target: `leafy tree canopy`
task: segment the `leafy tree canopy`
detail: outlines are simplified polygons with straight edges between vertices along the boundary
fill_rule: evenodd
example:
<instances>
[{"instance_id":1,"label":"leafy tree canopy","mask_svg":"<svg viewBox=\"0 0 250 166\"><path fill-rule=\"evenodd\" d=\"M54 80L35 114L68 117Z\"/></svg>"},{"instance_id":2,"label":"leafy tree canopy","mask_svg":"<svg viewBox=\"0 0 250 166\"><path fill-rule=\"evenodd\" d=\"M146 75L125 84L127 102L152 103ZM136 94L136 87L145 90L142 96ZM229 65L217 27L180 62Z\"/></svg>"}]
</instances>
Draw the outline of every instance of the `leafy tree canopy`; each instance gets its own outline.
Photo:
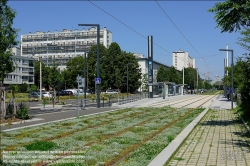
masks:
<instances>
[{"instance_id":1,"label":"leafy tree canopy","mask_svg":"<svg viewBox=\"0 0 250 166\"><path fill-rule=\"evenodd\" d=\"M0 3L0 49L0 75L1 83L2 85L7 74L13 71L14 71L15 67L11 59L12 53L10 49L15 46L16 46L18 42L17 41L16 39L18 30L12 27L14 18L15 18L16 14L16 12L7 5L7 0L1 0Z\"/></svg>"},{"instance_id":2,"label":"leafy tree canopy","mask_svg":"<svg viewBox=\"0 0 250 166\"><path fill-rule=\"evenodd\" d=\"M221 28L221 32L230 32L230 33L234 31L240 30L243 28L245 29L250 26L250 18L249 20L250 14L250 4L249 0L226 0L228 1L216 3L214 7L208 10L209 12L213 12L216 14L215 17L214 17L217 23L217 28Z\"/></svg>"}]
</instances>

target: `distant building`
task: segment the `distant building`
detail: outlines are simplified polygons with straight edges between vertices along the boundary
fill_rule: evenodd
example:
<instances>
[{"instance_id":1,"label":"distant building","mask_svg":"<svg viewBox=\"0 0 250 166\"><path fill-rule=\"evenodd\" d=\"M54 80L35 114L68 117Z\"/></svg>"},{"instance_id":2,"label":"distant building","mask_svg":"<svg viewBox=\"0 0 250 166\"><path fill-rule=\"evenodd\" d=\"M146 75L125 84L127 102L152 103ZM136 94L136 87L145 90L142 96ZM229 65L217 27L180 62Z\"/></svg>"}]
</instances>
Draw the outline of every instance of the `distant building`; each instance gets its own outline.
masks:
<instances>
[{"instance_id":1,"label":"distant building","mask_svg":"<svg viewBox=\"0 0 250 166\"><path fill-rule=\"evenodd\" d=\"M214 78L213 82L215 83L221 81L219 75L215 75Z\"/></svg>"},{"instance_id":2,"label":"distant building","mask_svg":"<svg viewBox=\"0 0 250 166\"><path fill-rule=\"evenodd\" d=\"M189 53L181 50L176 51L178 52L173 52L172 55L172 64L177 70L181 71L183 68L183 67L187 68L190 67L195 68L195 59L191 58L188 54Z\"/></svg>"},{"instance_id":3,"label":"distant building","mask_svg":"<svg viewBox=\"0 0 250 166\"><path fill-rule=\"evenodd\" d=\"M22 56L20 55L21 51L20 52L20 47L14 47L13 49L12 47L13 56L11 56L11 58L14 64L15 68L15 70L7 75L5 79L4 80L4 84L18 84L27 83L28 85L30 84L34 84L34 60L32 57Z\"/></svg>"},{"instance_id":4,"label":"distant building","mask_svg":"<svg viewBox=\"0 0 250 166\"><path fill-rule=\"evenodd\" d=\"M75 57L84 55L84 53L90 49L90 47L97 44L97 30L95 26L87 30L83 29L84 30L69 30L65 29L61 32L56 31L54 32L42 32L38 31L34 34L28 33L30 34L21 35L21 56L33 56L37 59L42 56L42 60L46 66L52 66L54 60L59 66L60 70L65 70L67 62ZM100 44L103 44L107 49L112 42L112 33L104 27L103 29L100 29Z\"/></svg>"},{"instance_id":5,"label":"distant building","mask_svg":"<svg viewBox=\"0 0 250 166\"><path fill-rule=\"evenodd\" d=\"M138 61L139 66L141 69L142 77L142 79L144 74L148 74L148 58L146 57L142 54L134 54L134 55ZM156 83L157 81L157 79L156 78L159 67L162 66L166 69L167 69L170 67L166 65L156 61L153 61L153 82ZM142 87L141 87L137 90L140 91L142 90Z\"/></svg>"}]
</instances>

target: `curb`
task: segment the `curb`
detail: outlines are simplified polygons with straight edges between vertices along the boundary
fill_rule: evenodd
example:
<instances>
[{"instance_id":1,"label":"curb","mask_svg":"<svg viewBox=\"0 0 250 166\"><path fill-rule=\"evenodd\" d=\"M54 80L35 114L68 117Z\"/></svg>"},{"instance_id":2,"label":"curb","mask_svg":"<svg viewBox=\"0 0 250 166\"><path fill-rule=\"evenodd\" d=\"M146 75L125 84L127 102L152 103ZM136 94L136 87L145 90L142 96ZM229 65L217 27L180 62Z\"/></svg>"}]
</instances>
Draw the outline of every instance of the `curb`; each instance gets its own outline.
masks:
<instances>
[{"instance_id":1,"label":"curb","mask_svg":"<svg viewBox=\"0 0 250 166\"><path fill-rule=\"evenodd\" d=\"M209 109L208 106L204 111L191 122L176 138L163 150L147 165L150 166L161 166L165 164L171 157L179 147L182 143L185 140L195 127L200 121L202 119Z\"/></svg>"},{"instance_id":2,"label":"curb","mask_svg":"<svg viewBox=\"0 0 250 166\"><path fill-rule=\"evenodd\" d=\"M29 120L24 120L17 122L11 122L11 124L19 124L23 123L36 121L40 120L44 120L45 119L37 118L33 118ZM0 124L0 126L6 126L9 124L7 123L2 123L4 124Z\"/></svg>"},{"instance_id":3,"label":"curb","mask_svg":"<svg viewBox=\"0 0 250 166\"><path fill-rule=\"evenodd\" d=\"M10 129L2 130L2 132L5 132L12 131L20 129L33 127L37 126L41 126L42 125L56 122L60 122L63 121L78 118L76 117L70 117L72 118L67 118L58 120L52 121L41 123L31 125L19 127ZM97 114L108 113L106 112L111 112L116 111L121 109L114 108L114 109L108 111L97 113L90 114L79 116L80 117L89 116ZM43 120L45 119L41 119L39 120ZM37 119L39 119L38 117Z\"/></svg>"},{"instance_id":4,"label":"curb","mask_svg":"<svg viewBox=\"0 0 250 166\"><path fill-rule=\"evenodd\" d=\"M249 127L244 120L240 114L238 112L238 115L241 119L244 125L248 131L250 135L250 128Z\"/></svg>"}]
</instances>

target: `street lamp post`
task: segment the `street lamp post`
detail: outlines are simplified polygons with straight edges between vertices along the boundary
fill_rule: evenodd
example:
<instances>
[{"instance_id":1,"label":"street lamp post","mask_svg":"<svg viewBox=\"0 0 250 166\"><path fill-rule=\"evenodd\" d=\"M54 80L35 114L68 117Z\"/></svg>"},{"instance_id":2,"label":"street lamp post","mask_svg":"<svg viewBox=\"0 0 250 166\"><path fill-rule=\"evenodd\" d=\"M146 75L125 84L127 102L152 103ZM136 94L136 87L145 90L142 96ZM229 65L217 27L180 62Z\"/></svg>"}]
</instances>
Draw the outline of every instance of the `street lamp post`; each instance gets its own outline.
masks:
<instances>
[{"instance_id":1,"label":"street lamp post","mask_svg":"<svg viewBox=\"0 0 250 166\"><path fill-rule=\"evenodd\" d=\"M41 61L42 57L40 55L38 58L38 61L40 61L40 100L42 100L42 66ZM36 48L33 48L32 50L33 58L35 56L35 52Z\"/></svg>"},{"instance_id":2,"label":"street lamp post","mask_svg":"<svg viewBox=\"0 0 250 166\"><path fill-rule=\"evenodd\" d=\"M127 77L126 75L127 79L127 99L128 97L128 65L131 64L135 64L133 63L128 63L126 64L127 70Z\"/></svg>"},{"instance_id":3,"label":"street lamp post","mask_svg":"<svg viewBox=\"0 0 250 166\"><path fill-rule=\"evenodd\" d=\"M197 90L197 94L198 92L198 68L196 68L197 72L197 88L196 86Z\"/></svg>"},{"instance_id":4,"label":"street lamp post","mask_svg":"<svg viewBox=\"0 0 250 166\"><path fill-rule=\"evenodd\" d=\"M84 98L86 101L86 51L84 54Z\"/></svg>"},{"instance_id":5,"label":"street lamp post","mask_svg":"<svg viewBox=\"0 0 250 166\"><path fill-rule=\"evenodd\" d=\"M78 26L93 26L97 27L97 78L100 78L100 25L98 24L78 24ZM100 108L100 84L97 84L97 108Z\"/></svg>"},{"instance_id":6,"label":"street lamp post","mask_svg":"<svg viewBox=\"0 0 250 166\"><path fill-rule=\"evenodd\" d=\"M41 57L39 57L40 63L40 100L42 100L42 72L41 61Z\"/></svg>"},{"instance_id":7,"label":"street lamp post","mask_svg":"<svg viewBox=\"0 0 250 166\"><path fill-rule=\"evenodd\" d=\"M233 58L234 60L233 51L232 49L219 49L219 51L228 51L226 52L230 51L232 56L231 55L232 59L232 62L231 67L232 65L231 74L231 88L232 92L231 95L231 109L233 109L233 100L234 100L233 96L234 88L233 90L234 83L233 79L234 75L233 71L234 73L234 63Z\"/></svg>"}]
</instances>

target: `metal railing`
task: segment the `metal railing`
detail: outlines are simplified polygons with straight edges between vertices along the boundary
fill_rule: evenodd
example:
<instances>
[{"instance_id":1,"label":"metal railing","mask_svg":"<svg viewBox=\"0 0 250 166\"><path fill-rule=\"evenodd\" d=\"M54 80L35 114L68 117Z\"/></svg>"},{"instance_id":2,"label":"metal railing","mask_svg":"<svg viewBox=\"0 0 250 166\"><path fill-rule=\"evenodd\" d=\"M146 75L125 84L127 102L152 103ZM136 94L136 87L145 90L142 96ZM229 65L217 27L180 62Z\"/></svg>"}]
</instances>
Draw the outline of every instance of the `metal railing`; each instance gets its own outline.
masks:
<instances>
[{"instance_id":1,"label":"metal railing","mask_svg":"<svg viewBox=\"0 0 250 166\"><path fill-rule=\"evenodd\" d=\"M127 96L122 98L118 98L118 105L126 104L129 103L133 102L147 98L148 98L148 94L146 91L145 93L131 94Z\"/></svg>"}]
</instances>

